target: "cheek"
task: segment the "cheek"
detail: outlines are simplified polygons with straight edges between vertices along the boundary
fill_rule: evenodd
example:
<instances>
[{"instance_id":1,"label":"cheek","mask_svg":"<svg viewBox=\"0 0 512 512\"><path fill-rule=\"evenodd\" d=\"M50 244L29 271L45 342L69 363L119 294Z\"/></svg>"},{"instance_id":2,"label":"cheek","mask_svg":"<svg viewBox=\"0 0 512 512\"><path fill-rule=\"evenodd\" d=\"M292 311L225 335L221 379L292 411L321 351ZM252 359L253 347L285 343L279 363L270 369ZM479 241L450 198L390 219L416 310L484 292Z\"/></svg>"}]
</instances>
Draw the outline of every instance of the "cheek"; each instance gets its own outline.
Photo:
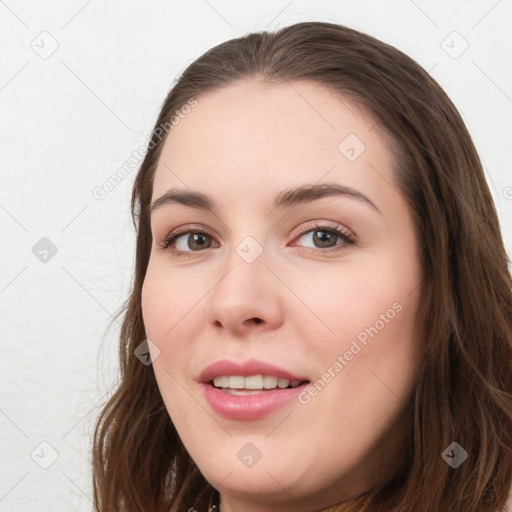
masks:
<instances>
[{"instance_id":1,"label":"cheek","mask_svg":"<svg viewBox=\"0 0 512 512\"><path fill-rule=\"evenodd\" d=\"M194 287L180 278L179 272L162 269L156 264L150 265L146 274L141 293L141 305L144 324L148 338L162 341L173 338L173 331L180 329L183 321L187 321L191 307L198 299L199 292L193 293Z\"/></svg>"},{"instance_id":2,"label":"cheek","mask_svg":"<svg viewBox=\"0 0 512 512\"><path fill-rule=\"evenodd\" d=\"M192 379L189 371L189 363L195 347L194 339L196 339L201 328L198 316L201 310L198 303L202 293L188 281L180 277L178 272L159 272L156 265L148 268L141 292L141 306L146 335L159 349L159 356L153 362L154 371L164 399L169 406L169 395L175 393L180 394L180 383L187 384L186 380Z\"/></svg>"},{"instance_id":3,"label":"cheek","mask_svg":"<svg viewBox=\"0 0 512 512\"><path fill-rule=\"evenodd\" d=\"M152 354L153 367L158 385L166 405L170 405L169 394L176 393L175 384L183 379L177 373L178 369L185 367L186 343L180 344L181 337L173 335L177 330L182 328L181 324L186 318L185 312L180 309L180 302L176 300L176 294L171 291L176 288L166 279L162 278L149 268L143 284L141 295L141 307L146 336L152 343L158 347L158 357L154 358Z\"/></svg>"},{"instance_id":4,"label":"cheek","mask_svg":"<svg viewBox=\"0 0 512 512\"><path fill-rule=\"evenodd\" d=\"M141 294L141 309L144 327L147 338L157 344L161 348L158 342L164 329L165 320L167 316L164 306L166 302L165 291L165 287L160 286L148 268L142 287Z\"/></svg>"},{"instance_id":5,"label":"cheek","mask_svg":"<svg viewBox=\"0 0 512 512\"><path fill-rule=\"evenodd\" d=\"M173 326L183 314L179 308L179 303L175 298L176 294L172 293L174 286L155 272L154 269L148 268L141 292L141 306L144 325L147 338L158 347L158 357L154 357L152 351L152 363L158 387L167 410L172 419L180 421L181 411L186 410L185 404L187 397L182 396L183 390L179 383L183 381L183 377L179 373L180 369L186 368L186 344L180 347L180 338L173 335Z\"/></svg>"},{"instance_id":6,"label":"cheek","mask_svg":"<svg viewBox=\"0 0 512 512\"><path fill-rule=\"evenodd\" d=\"M308 298L308 304L313 311L317 312L321 322L316 322L322 330L322 337L317 336L314 345L317 375L327 381L337 381L341 389L350 396L360 396L363 389L368 390L368 398L371 402L373 396L382 398L382 392L392 395L386 386L399 396L406 398L415 378L421 353L421 343L417 321L421 290L420 291L421 273L416 258L405 258L393 250L367 260L362 260L348 269L343 269L336 276L303 280L303 287L297 294ZM321 293L318 285L323 282L332 284L321 288ZM314 343L316 336L309 336Z\"/></svg>"},{"instance_id":7,"label":"cheek","mask_svg":"<svg viewBox=\"0 0 512 512\"><path fill-rule=\"evenodd\" d=\"M309 310L316 314L317 322L323 330L324 338L333 342L344 343L356 338L362 343L369 340L376 331L390 331L390 325L395 327L403 321L405 317L415 317L418 300L417 288L419 284L419 274L414 262L397 267L397 258L391 258L388 265L384 260L361 261L357 264L337 272L328 271L324 276L317 272L314 277L295 279L297 294L302 297ZM301 317L315 319L306 310Z\"/></svg>"}]
</instances>

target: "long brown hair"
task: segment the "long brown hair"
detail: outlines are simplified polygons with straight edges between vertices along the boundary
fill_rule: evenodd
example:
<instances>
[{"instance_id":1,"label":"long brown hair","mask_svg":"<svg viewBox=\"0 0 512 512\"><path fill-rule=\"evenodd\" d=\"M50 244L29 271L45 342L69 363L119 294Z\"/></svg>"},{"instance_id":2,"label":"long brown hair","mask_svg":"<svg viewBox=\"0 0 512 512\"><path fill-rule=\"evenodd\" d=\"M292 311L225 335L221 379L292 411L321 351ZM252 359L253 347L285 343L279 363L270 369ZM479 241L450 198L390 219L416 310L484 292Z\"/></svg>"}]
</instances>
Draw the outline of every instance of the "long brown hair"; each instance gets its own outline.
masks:
<instances>
[{"instance_id":1,"label":"long brown hair","mask_svg":"<svg viewBox=\"0 0 512 512\"><path fill-rule=\"evenodd\" d=\"M216 493L188 455L170 419L158 389L152 365L143 365L133 352L146 337L141 312L141 292L152 244L149 213L154 173L165 139L160 128L190 99L200 100L201 94L246 78L268 83L307 79L324 85L373 113L396 157L395 179L413 214L423 273L422 307L418 325L425 353L410 409L410 435L399 470L384 486L328 510L421 511L502 512L512 481L512 281L495 207L474 144L456 108L435 80L413 60L395 48L361 32L325 21L293 24L273 33L254 33L219 44L194 61L177 80L165 100L132 191L132 215L137 234L135 275L131 295L122 309L125 313L120 336L120 384L101 412L95 428L92 453L94 500L97 512L182 512L191 508L202 512ZM440 455L455 441L468 453L468 459L455 470Z\"/></svg>"}]
</instances>

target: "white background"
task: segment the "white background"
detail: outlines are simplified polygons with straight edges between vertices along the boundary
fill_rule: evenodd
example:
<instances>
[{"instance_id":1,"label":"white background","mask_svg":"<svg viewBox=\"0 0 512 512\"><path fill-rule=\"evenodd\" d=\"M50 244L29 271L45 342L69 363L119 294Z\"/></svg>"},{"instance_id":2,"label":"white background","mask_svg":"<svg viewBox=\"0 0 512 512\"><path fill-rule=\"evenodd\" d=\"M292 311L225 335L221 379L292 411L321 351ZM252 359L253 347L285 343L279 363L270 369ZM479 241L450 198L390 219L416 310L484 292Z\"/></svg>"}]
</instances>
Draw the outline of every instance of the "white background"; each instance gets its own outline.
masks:
<instances>
[{"instance_id":1,"label":"white background","mask_svg":"<svg viewBox=\"0 0 512 512\"><path fill-rule=\"evenodd\" d=\"M175 77L198 56L217 43L257 30L276 29L298 21L319 20L344 24L368 33L399 48L432 73L460 110L479 151L501 220L507 251L512 255L512 71L512 0L447 1L443 0L244 1L206 0L148 2L83 0L45 2L10 0L0 2L1 49L0 74L0 327L1 357L0 426L1 432L0 511L92 511L89 459L90 437L95 419L117 377L117 352L118 320L107 332L107 327L127 296L134 262L134 234L129 213L129 198L135 170L101 201L91 195L94 188L102 185L147 140L161 104ZM49 237L58 253L42 263L31 250L42 237ZM463 48L461 36L470 46L457 58L451 58ZM54 44L59 46L51 56L44 55Z\"/></svg>"}]
</instances>

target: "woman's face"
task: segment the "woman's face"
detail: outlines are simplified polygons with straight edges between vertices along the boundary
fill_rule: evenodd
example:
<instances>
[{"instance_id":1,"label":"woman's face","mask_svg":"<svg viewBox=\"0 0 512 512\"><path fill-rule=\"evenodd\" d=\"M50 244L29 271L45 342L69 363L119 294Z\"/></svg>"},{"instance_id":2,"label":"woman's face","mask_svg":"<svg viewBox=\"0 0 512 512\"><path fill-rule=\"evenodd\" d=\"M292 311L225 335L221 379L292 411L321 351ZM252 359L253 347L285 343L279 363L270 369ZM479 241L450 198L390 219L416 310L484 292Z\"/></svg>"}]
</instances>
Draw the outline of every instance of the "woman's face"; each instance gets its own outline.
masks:
<instances>
[{"instance_id":1,"label":"woman's face","mask_svg":"<svg viewBox=\"0 0 512 512\"><path fill-rule=\"evenodd\" d=\"M168 134L155 174L151 223L153 245L142 292L143 319L152 354L155 374L165 405L184 445L207 480L221 492L222 511L313 510L347 499L390 477L394 461L402 455L407 407L417 377L421 343L417 321L422 279L411 214L394 181L392 157L373 118L319 84L303 80L279 85L241 81L201 96Z\"/></svg>"}]
</instances>

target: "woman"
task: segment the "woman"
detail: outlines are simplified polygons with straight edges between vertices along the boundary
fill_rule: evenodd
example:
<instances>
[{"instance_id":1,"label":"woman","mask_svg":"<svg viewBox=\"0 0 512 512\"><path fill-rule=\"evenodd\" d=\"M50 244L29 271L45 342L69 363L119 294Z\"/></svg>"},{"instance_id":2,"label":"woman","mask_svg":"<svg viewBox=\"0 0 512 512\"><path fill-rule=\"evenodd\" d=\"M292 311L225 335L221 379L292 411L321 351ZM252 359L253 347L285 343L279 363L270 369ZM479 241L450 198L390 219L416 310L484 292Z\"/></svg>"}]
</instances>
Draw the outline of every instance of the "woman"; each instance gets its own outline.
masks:
<instances>
[{"instance_id":1,"label":"woman","mask_svg":"<svg viewBox=\"0 0 512 512\"><path fill-rule=\"evenodd\" d=\"M358 31L330 23L308 22L288 26L275 33L256 33L224 43L205 53L185 70L165 100L133 189L132 210L137 231L136 276L121 332L121 384L98 418L93 447L93 475L97 511L343 511L504 512L512 480L512 286L498 220L478 156L462 119L442 89L421 67L398 50Z\"/></svg>"}]
</instances>

